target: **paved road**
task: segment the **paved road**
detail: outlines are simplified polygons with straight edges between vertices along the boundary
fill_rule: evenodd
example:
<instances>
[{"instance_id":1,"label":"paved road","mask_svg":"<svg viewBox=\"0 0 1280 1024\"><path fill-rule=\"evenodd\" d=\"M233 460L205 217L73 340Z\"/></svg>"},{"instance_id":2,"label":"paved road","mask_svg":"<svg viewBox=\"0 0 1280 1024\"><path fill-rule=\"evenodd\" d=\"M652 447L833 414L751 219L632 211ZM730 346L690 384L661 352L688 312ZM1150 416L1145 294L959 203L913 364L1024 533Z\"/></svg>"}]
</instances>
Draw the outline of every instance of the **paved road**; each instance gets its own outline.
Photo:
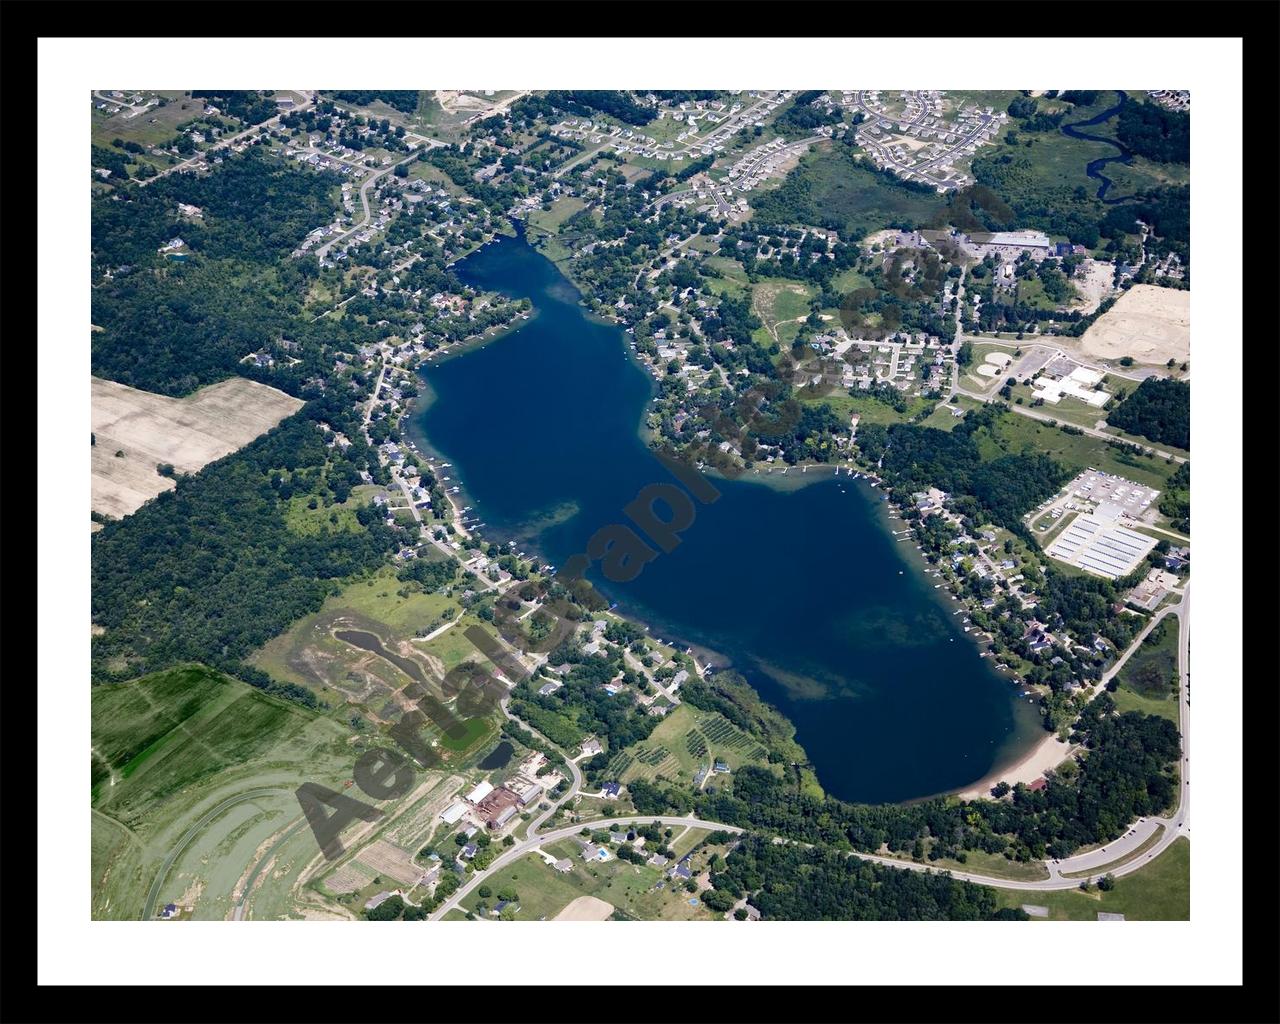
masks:
<instances>
[{"instance_id":1,"label":"paved road","mask_svg":"<svg viewBox=\"0 0 1280 1024\"><path fill-rule=\"evenodd\" d=\"M676 817L661 815L631 815L576 824L519 842L495 859L485 871L476 873L430 915L430 920L437 920L443 917L480 883L495 872L524 856L543 844L556 842L579 834L583 827L600 830L623 825L641 825L656 822L664 826L680 825L724 831L737 834L745 831L738 827L716 823L693 817Z\"/></svg>"},{"instance_id":2,"label":"paved road","mask_svg":"<svg viewBox=\"0 0 1280 1024\"><path fill-rule=\"evenodd\" d=\"M316 250L315 254L318 260L323 260L332 247L350 238L367 226L373 218L368 199L369 191L375 183L399 166L417 159L416 151L408 157L393 163L365 179L360 188L360 199L364 216L362 221L337 237L330 240ZM435 148L444 144L429 139L424 147Z\"/></svg>"},{"instance_id":3,"label":"paved road","mask_svg":"<svg viewBox=\"0 0 1280 1024\"><path fill-rule=\"evenodd\" d=\"M308 99L291 110L282 112L233 136L223 138L207 149L167 169L160 171L153 177L137 182L140 186L144 186L165 176L192 167L218 150L230 146L239 141L262 130L268 130L278 124L282 116L300 112L310 108L312 102Z\"/></svg>"},{"instance_id":4,"label":"paved road","mask_svg":"<svg viewBox=\"0 0 1280 1024\"><path fill-rule=\"evenodd\" d=\"M1045 862L1050 877L1040 880L1013 880L954 870L944 872L955 878L998 888L1031 891L1069 890L1078 887L1082 879L1063 877L1067 873L1090 871L1090 882L1107 872L1118 877L1140 869L1170 846L1180 836L1189 836L1189 637L1190 583L1186 584L1179 604L1166 609L1149 623L1120 660L1102 677L1094 693L1101 692L1155 624L1166 615L1177 615L1181 624L1178 657L1180 683L1179 722L1182 739L1181 781L1178 807L1169 818L1154 817L1140 820L1127 834L1099 849L1056 862ZM552 811L547 811L531 825L528 837L498 857L485 871L476 873L430 916L439 920L486 877L544 844L575 836L584 826L596 830L618 825L643 824L656 821L664 825L681 825L741 833L743 828L697 818L637 815L585 822L542 835L532 834ZM943 872L927 864L859 852L854 855L886 866L915 871ZM1108 871L1106 866L1123 857L1146 841L1162 825L1165 831L1146 853ZM581 786L580 776L575 776L575 785L560 803L571 798Z\"/></svg>"},{"instance_id":5,"label":"paved road","mask_svg":"<svg viewBox=\"0 0 1280 1024\"><path fill-rule=\"evenodd\" d=\"M258 876L274 855L277 849L301 829L308 824L304 817L295 822L263 855L254 866L244 885L241 896L234 906L232 920L239 921L243 919L246 904L256 882Z\"/></svg>"},{"instance_id":6,"label":"paved road","mask_svg":"<svg viewBox=\"0 0 1280 1024\"><path fill-rule=\"evenodd\" d=\"M1085 434L1107 440L1114 440L1150 451L1158 458L1171 459L1178 463L1184 463L1188 460L1184 457L1136 442L1131 441L1092 427L1076 426L1050 414L1043 413L1029 407L1006 403L1011 410L1021 415L1046 422L1051 422L1059 426L1068 425L1080 430ZM990 395L970 391L956 385L956 392L970 398L985 402L1003 401L997 393Z\"/></svg>"},{"instance_id":7,"label":"paved road","mask_svg":"<svg viewBox=\"0 0 1280 1024\"><path fill-rule=\"evenodd\" d=\"M227 810L236 805L278 792L281 787L255 789L224 800L204 815L185 832L164 860L149 891L141 916L141 920L151 920L154 916L154 907L159 895L159 891L173 864L193 839L211 822Z\"/></svg>"}]
</instances>

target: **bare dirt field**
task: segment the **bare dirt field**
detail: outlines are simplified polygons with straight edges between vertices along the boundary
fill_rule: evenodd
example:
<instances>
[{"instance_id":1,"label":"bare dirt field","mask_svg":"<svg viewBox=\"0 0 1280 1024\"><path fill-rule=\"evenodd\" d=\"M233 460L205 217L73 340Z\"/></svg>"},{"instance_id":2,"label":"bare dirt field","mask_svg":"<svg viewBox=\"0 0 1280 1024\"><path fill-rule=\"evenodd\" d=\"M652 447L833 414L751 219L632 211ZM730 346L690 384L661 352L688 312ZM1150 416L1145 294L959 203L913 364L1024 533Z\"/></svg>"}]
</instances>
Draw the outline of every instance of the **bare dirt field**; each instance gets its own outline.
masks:
<instances>
[{"instance_id":1,"label":"bare dirt field","mask_svg":"<svg viewBox=\"0 0 1280 1024\"><path fill-rule=\"evenodd\" d=\"M1097 309L1101 302L1112 290L1112 282L1114 275L1114 265L1104 261L1086 260L1072 281L1080 297L1079 305L1075 306L1082 314L1088 314Z\"/></svg>"},{"instance_id":2,"label":"bare dirt field","mask_svg":"<svg viewBox=\"0 0 1280 1024\"><path fill-rule=\"evenodd\" d=\"M1162 365L1172 358L1180 363L1189 360L1190 332L1190 291L1164 288L1148 285L1135 285L1120 297L1114 306L1091 326L1082 337L1082 350L1085 355L1108 360L1128 356L1141 363Z\"/></svg>"},{"instance_id":3,"label":"bare dirt field","mask_svg":"<svg viewBox=\"0 0 1280 1024\"><path fill-rule=\"evenodd\" d=\"M358 858L360 864L373 869L381 875L389 877L405 885L411 885L423 874L424 869L414 864L412 853L380 839L360 851Z\"/></svg>"},{"instance_id":4,"label":"bare dirt field","mask_svg":"<svg viewBox=\"0 0 1280 1024\"><path fill-rule=\"evenodd\" d=\"M158 473L157 464L168 463L179 473L191 473L241 447L298 410L305 403L269 386L239 378L212 384L180 400L147 392L110 381L92 378L92 428L96 439L92 452L92 509L111 517L124 517L175 483Z\"/></svg>"},{"instance_id":5,"label":"bare dirt field","mask_svg":"<svg viewBox=\"0 0 1280 1024\"><path fill-rule=\"evenodd\" d=\"M606 920L612 915L614 908L610 903L593 896L581 896L575 899L559 912L553 920L560 921L601 921Z\"/></svg>"}]
</instances>

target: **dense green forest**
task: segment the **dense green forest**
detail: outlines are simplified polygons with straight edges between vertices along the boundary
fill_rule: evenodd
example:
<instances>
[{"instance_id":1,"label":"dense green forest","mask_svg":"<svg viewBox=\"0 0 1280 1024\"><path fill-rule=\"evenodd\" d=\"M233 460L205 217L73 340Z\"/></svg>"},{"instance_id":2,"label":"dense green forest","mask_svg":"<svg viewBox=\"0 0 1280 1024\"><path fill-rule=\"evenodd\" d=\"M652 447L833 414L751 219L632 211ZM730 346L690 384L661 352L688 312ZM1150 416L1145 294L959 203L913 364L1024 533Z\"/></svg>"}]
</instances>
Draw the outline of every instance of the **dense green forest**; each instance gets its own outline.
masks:
<instances>
[{"instance_id":1,"label":"dense green forest","mask_svg":"<svg viewBox=\"0 0 1280 1024\"><path fill-rule=\"evenodd\" d=\"M885 427L872 424L860 429L856 443L870 462L881 461L881 474L893 491L908 494L935 486L957 497L956 510L980 520L989 520L1014 531L1021 528L1021 516L1056 491L1070 474L1068 469L1042 453L1009 452L984 460L974 435L1008 413L994 404L972 412L950 432L906 423Z\"/></svg>"},{"instance_id":2,"label":"dense green forest","mask_svg":"<svg viewBox=\"0 0 1280 1024\"><path fill-rule=\"evenodd\" d=\"M1167 483L1165 492L1160 496L1159 507L1160 512L1169 517L1174 528L1185 533L1190 533L1190 462L1179 464L1177 470Z\"/></svg>"},{"instance_id":3,"label":"dense green forest","mask_svg":"<svg viewBox=\"0 0 1280 1024\"><path fill-rule=\"evenodd\" d=\"M1135 154L1158 162L1190 164L1190 114L1166 109L1154 103L1130 101L1123 106L1117 118L1116 133L1118 140Z\"/></svg>"},{"instance_id":4,"label":"dense green forest","mask_svg":"<svg viewBox=\"0 0 1280 1024\"><path fill-rule=\"evenodd\" d=\"M367 106L379 100L395 109L407 114L416 112L420 94L415 90L396 91L392 90L347 90L334 92L333 95L337 100L359 106Z\"/></svg>"},{"instance_id":5,"label":"dense green forest","mask_svg":"<svg viewBox=\"0 0 1280 1024\"><path fill-rule=\"evenodd\" d=\"M256 147L229 159L207 176L175 175L142 188L133 185L94 197L91 208L93 266L98 275L91 297L93 322L101 328L91 339L91 363L94 374L147 390L178 396L237 373L300 395L305 380L328 373L327 344L365 344L377 335L354 317L320 326L299 315L319 268L314 259L291 260L288 255L309 230L333 218L336 176L292 168ZM243 357L286 336L298 344L298 363L267 369L241 364ZM191 253L182 263L164 258L156 250L175 236L184 239ZM176 204L183 202L202 207L203 221L181 219Z\"/></svg>"},{"instance_id":6,"label":"dense green forest","mask_svg":"<svg viewBox=\"0 0 1280 1024\"><path fill-rule=\"evenodd\" d=\"M839 108L828 109L815 105L814 101L826 94L821 90L808 90L797 94L791 105L776 118L773 128L785 137L798 138L810 135L815 128L842 123L843 118Z\"/></svg>"},{"instance_id":7,"label":"dense green forest","mask_svg":"<svg viewBox=\"0 0 1280 1024\"><path fill-rule=\"evenodd\" d=\"M315 498L317 506L348 496L360 470L376 460L373 451L361 442L344 451L326 448L316 421L343 424L341 408L317 401L237 452L179 480L174 491L162 493L126 519L109 523L94 536L92 550L92 620L106 631L92 639L92 660L94 680L125 679L182 662L201 661L249 679L239 661L260 645L318 607L342 579L375 568L408 537L401 528L386 526L374 508L360 508L361 531L327 530L307 535L293 533L286 525L284 511L291 498Z\"/></svg>"},{"instance_id":8,"label":"dense green forest","mask_svg":"<svg viewBox=\"0 0 1280 1024\"><path fill-rule=\"evenodd\" d=\"M297 393L281 376L240 364L241 359L265 343L296 332L289 301L279 302L279 291L293 292L295 309L300 303L300 278L291 289L283 278L262 279L240 262L192 260L188 264L118 276L93 289L93 322L104 329L92 335L91 360L93 374L146 390L178 397L234 374L252 377Z\"/></svg>"},{"instance_id":9,"label":"dense green forest","mask_svg":"<svg viewBox=\"0 0 1280 1024\"><path fill-rule=\"evenodd\" d=\"M546 94L546 101L556 107L581 117L592 117L597 112L606 114L626 123L642 127L648 124L656 117L657 111L655 107L637 103L629 92L615 90L552 90Z\"/></svg>"},{"instance_id":10,"label":"dense green forest","mask_svg":"<svg viewBox=\"0 0 1280 1024\"><path fill-rule=\"evenodd\" d=\"M1108 423L1122 430L1145 437L1153 441L1170 444L1185 449L1190 449L1190 384L1172 379L1148 377L1115 410L1108 413Z\"/></svg>"},{"instance_id":11,"label":"dense green forest","mask_svg":"<svg viewBox=\"0 0 1280 1024\"><path fill-rule=\"evenodd\" d=\"M767 836L751 834L744 837L725 861L723 870L711 874L715 889L735 897L747 896L763 920L962 920L1023 919L1026 915L999 914L996 896L989 888L939 875L882 866L836 850L776 844Z\"/></svg>"},{"instance_id":12,"label":"dense green forest","mask_svg":"<svg viewBox=\"0 0 1280 1024\"><path fill-rule=\"evenodd\" d=\"M240 155L225 159L215 172L207 175L178 174L159 179L147 188L163 201L189 203L203 209L203 223L183 225L182 236L190 248L213 258L232 258L264 262L287 256L311 230L331 221L338 208L337 190L343 179L336 172L308 170L271 156L261 147L253 146Z\"/></svg>"},{"instance_id":13,"label":"dense green forest","mask_svg":"<svg viewBox=\"0 0 1280 1024\"><path fill-rule=\"evenodd\" d=\"M223 90L217 91L197 90L190 93L193 98L204 98L217 107L224 113L237 118L251 125L259 124L276 114L277 108L269 93L264 94L254 90Z\"/></svg>"}]
</instances>

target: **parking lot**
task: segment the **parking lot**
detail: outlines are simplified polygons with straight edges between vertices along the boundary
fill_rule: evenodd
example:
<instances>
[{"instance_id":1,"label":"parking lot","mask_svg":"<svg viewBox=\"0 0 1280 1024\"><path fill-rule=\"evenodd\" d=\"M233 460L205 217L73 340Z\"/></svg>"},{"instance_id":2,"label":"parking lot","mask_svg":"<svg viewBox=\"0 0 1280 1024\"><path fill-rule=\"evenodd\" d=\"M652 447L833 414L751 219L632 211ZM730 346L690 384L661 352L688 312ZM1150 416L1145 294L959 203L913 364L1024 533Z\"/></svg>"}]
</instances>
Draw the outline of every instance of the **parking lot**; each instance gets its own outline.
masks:
<instances>
[{"instance_id":1,"label":"parking lot","mask_svg":"<svg viewBox=\"0 0 1280 1024\"><path fill-rule=\"evenodd\" d=\"M1027 521L1033 525L1037 533L1047 534L1065 516L1072 512L1092 513L1105 522L1133 521L1150 523L1156 519L1159 491L1123 478L1088 468L1071 481L1056 495L1027 516Z\"/></svg>"},{"instance_id":2,"label":"parking lot","mask_svg":"<svg viewBox=\"0 0 1280 1024\"><path fill-rule=\"evenodd\" d=\"M1065 488L1066 493L1073 498L1098 503L1097 513L1105 518L1116 519L1123 517L1140 520L1149 520L1153 517L1155 504L1160 492L1125 479L1091 469L1083 472Z\"/></svg>"}]
</instances>

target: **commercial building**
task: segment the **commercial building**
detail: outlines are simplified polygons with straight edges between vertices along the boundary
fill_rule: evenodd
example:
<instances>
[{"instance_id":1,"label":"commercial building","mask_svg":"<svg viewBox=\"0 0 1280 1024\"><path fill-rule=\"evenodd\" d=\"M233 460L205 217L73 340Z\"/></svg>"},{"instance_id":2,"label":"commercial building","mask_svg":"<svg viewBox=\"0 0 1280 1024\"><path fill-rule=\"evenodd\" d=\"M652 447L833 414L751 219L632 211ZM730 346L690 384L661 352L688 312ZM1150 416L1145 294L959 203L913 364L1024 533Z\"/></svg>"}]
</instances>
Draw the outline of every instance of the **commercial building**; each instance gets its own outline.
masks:
<instances>
[{"instance_id":1,"label":"commercial building","mask_svg":"<svg viewBox=\"0 0 1280 1024\"><path fill-rule=\"evenodd\" d=\"M464 799L470 804L477 805L489 795L493 792L494 788L488 781L481 781Z\"/></svg>"},{"instance_id":2,"label":"commercial building","mask_svg":"<svg viewBox=\"0 0 1280 1024\"><path fill-rule=\"evenodd\" d=\"M1049 556L1111 580L1129 574L1139 565L1156 543L1155 538L1116 524L1114 520L1091 513L1080 513L1045 550Z\"/></svg>"},{"instance_id":3,"label":"commercial building","mask_svg":"<svg viewBox=\"0 0 1280 1024\"><path fill-rule=\"evenodd\" d=\"M447 824L452 825L459 821L467 809L467 805L460 800L455 802L444 811L440 816L441 820Z\"/></svg>"}]
</instances>

